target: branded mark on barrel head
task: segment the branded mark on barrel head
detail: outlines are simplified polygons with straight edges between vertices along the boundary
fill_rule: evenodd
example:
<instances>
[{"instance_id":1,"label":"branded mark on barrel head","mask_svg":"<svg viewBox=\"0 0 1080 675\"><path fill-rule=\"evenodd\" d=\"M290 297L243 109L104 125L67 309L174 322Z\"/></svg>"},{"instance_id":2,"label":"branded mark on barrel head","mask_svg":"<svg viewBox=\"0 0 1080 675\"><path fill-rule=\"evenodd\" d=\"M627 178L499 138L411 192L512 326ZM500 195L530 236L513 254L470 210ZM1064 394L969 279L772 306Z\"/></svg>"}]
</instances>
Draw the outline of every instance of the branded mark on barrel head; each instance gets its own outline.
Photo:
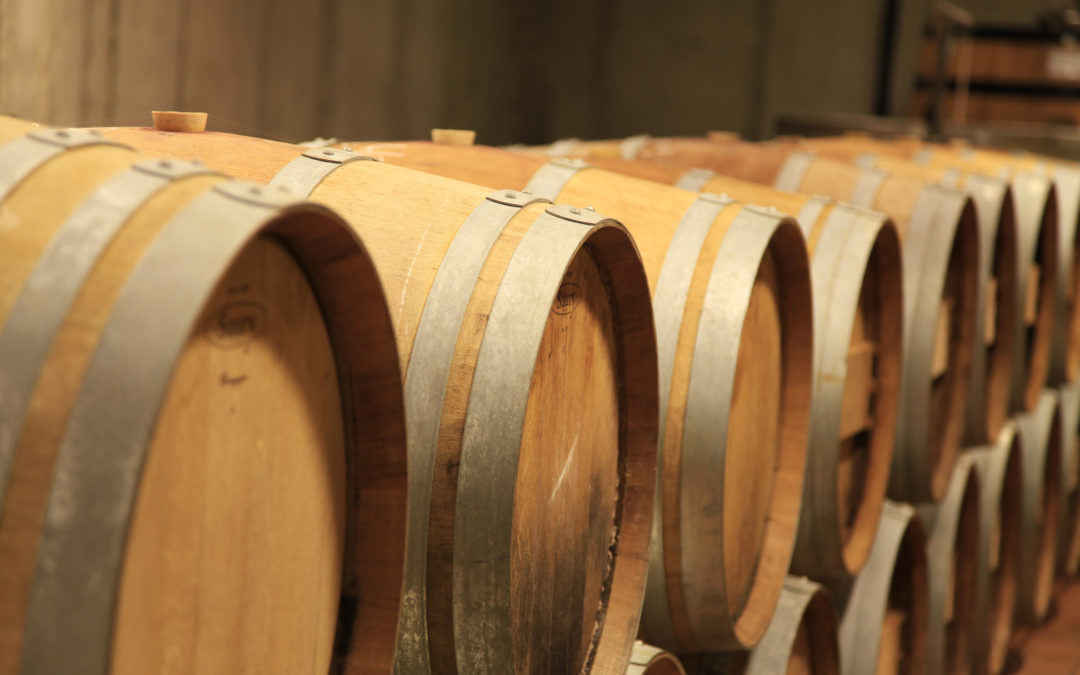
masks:
<instances>
[{"instance_id":1,"label":"branded mark on barrel head","mask_svg":"<svg viewBox=\"0 0 1080 675\"><path fill-rule=\"evenodd\" d=\"M267 324L267 309L258 303L248 300L236 300L225 304L212 314L212 322L206 331L207 338L213 345L226 349L232 349L244 347L264 332Z\"/></svg>"},{"instance_id":2,"label":"branded mark on barrel head","mask_svg":"<svg viewBox=\"0 0 1080 675\"><path fill-rule=\"evenodd\" d=\"M575 283L569 282L563 284L560 288L552 307L552 312L557 315L562 316L571 316L575 310L580 292L580 287Z\"/></svg>"}]
</instances>

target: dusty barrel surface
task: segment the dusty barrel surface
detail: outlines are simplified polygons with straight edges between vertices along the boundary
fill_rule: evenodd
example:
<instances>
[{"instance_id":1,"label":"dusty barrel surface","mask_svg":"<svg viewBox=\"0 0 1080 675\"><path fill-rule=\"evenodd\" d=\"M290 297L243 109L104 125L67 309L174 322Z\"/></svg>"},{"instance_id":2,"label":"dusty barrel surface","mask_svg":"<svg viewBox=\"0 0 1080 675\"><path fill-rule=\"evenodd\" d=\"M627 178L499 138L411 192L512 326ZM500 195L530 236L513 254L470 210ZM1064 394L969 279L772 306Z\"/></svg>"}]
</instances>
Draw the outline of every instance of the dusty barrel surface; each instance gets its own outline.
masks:
<instances>
[{"instance_id":1,"label":"dusty barrel surface","mask_svg":"<svg viewBox=\"0 0 1080 675\"><path fill-rule=\"evenodd\" d=\"M920 165L901 157L864 151L861 146L842 139L805 140L802 144L824 155L922 180L936 180L966 192L974 201L979 224L979 282L971 375L965 420L964 443L979 445L994 442L1007 419L1010 408L1013 375L1024 378L1023 361L1017 357L1028 335L1020 333L1023 322L1024 281L1028 278L1021 268L1016 211L1011 186L1006 179L951 167ZM1036 373L1031 373L1033 380L1037 382Z\"/></svg>"},{"instance_id":2,"label":"dusty barrel surface","mask_svg":"<svg viewBox=\"0 0 1080 675\"><path fill-rule=\"evenodd\" d=\"M825 582L840 597L869 555L885 494L895 432L899 383L903 304L899 237L889 217L826 199L784 192L758 184L719 176L707 171L682 172L647 163L616 160L593 160L602 167L665 182L676 180L688 189L727 194L745 202L768 205L790 215L797 216L811 249L815 315L815 363L810 442L798 536L791 571Z\"/></svg>"},{"instance_id":3,"label":"dusty barrel surface","mask_svg":"<svg viewBox=\"0 0 1080 675\"><path fill-rule=\"evenodd\" d=\"M634 646L629 665L626 671L626 675L687 675L679 660L675 655L656 647L637 641Z\"/></svg>"},{"instance_id":4,"label":"dusty barrel surface","mask_svg":"<svg viewBox=\"0 0 1080 675\"><path fill-rule=\"evenodd\" d=\"M980 518L979 564L976 573L976 587L973 664L975 672L1000 673L1004 669L1010 644L1017 589L1017 575L1023 490L1022 475L1022 450L1015 426L1011 421L1003 429L995 445L978 447L970 450L979 476L981 501Z\"/></svg>"},{"instance_id":5,"label":"dusty barrel surface","mask_svg":"<svg viewBox=\"0 0 1080 675\"><path fill-rule=\"evenodd\" d=\"M642 623L642 639L675 652L739 648L753 645L766 630L786 574L795 537L806 453L813 337L810 306L810 274L804 240L795 223L777 213L747 207L722 196L704 195L565 162L552 164L541 158L485 147L453 147L428 143L349 144L357 150L417 169L480 182L505 181L539 195L585 204L621 217L636 239L644 261L655 304L660 371L662 492L654 524L648 586Z\"/></svg>"},{"instance_id":6,"label":"dusty barrel surface","mask_svg":"<svg viewBox=\"0 0 1080 675\"><path fill-rule=\"evenodd\" d=\"M927 673L970 673L972 668L974 632L980 535L980 485L974 457L966 451L958 460L945 495L939 503L918 505L917 510L928 531L927 553L928 563L929 604L927 646Z\"/></svg>"},{"instance_id":7,"label":"dusty barrel surface","mask_svg":"<svg viewBox=\"0 0 1080 675\"><path fill-rule=\"evenodd\" d=\"M767 675L784 672L790 675L837 675L841 672L837 628L837 615L831 597L824 587L803 577L788 577L775 615L766 634L755 648L748 652L711 653L696 657L694 665L688 669L694 674Z\"/></svg>"},{"instance_id":8,"label":"dusty barrel surface","mask_svg":"<svg viewBox=\"0 0 1080 675\"><path fill-rule=\"evenodd\" d=\"M1060 539L1059 568L1064 575L1074 576L1080 573L1080 453L1080 391L1080 380L1062 386L1058 388L1062 419L1062 483L1064 512L1062 519L1062 531Z\"/></svg>"},{"instance_id":9,"label":"dusty barrel surface","mask_svg":"<svg viewBox=\"0 0 1080 675\"><path fill-rule=\"evenodd\" d=\"M223 134L169 134L146 129L116 129L103 132L140 147L203 160L208 165L291 188L336 208L365 240L386 287L402 353L410 449L409 538L396 666L407 672L624 672L630 656L643 592L656 474L657 395L655 337L647 281L633 242L621 224L585 209L561 206L512 190L492 190L355 157L355 153L295 146ZM567 532L578 533L568 547Z\"/></svg>"},{"instance_id":10,"label":"dusty barrel surface","mask_svg":"<svg viewBox=\"0 0 1080 675\"><path fill-rule=\"evenodd\" d=\"M176 160L152 160L93 134L69 130L40 130L21 137L30 125L6 118L0 124L0 198L4 213L0 291L0 498L0 672L101 673L190 672L325 672L333 662L356 658L389 666L397 620L405 541L406 445L400 375L391 320L373 263L352 231L332 212L254 184L230 181L202 166Z\"/></svg>"},{"instance_id":11,"label":"dusty barrel surface","mask_svg":"<svg viewBox=\"0 0 1080 675\"><path fill-rule=\"evenodd\" d=\"M1057 394L1047 389L1042 395L1036 410L1016 417L1017 430L1022 450L1023 493L1016 616L1018 620L1031 623L1043 620L1048 611L1056 574L1057 552L1062 506L1062 456L1063 438L1062 415Z\"/></svg>"},{"instance_id":12,"label":"dusty barrel surface","mask_svg":"<svg viewBox=\"0 0 1080 675\"><path fill-rule=\"evenodd\" d=\"M874 548L868 562L854 583L849 600L841 616L839 634L842 673L925 673L927 657L928 607L928 569L925 531L913 507L886 501Z\"/></svg>"}]
</instances>

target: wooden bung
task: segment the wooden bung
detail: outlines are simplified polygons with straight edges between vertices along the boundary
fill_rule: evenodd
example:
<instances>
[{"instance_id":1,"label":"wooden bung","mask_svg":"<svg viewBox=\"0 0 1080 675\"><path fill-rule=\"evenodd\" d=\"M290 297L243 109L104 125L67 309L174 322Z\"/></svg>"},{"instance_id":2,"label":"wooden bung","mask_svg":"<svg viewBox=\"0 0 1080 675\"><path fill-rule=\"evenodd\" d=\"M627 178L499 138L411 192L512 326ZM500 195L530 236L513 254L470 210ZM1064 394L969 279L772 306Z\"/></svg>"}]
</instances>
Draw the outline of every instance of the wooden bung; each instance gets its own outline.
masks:
<instances>
[{"instance_id":1,"label":"wooden bung","mask_svg":"<svg viewBox=\"0 0 1080 675\"><path fill-rule=\"evenodd\" d=\"M686 672L676 656L668 652L639 641L635 641L629 665L626 671L626 675L686 675Z\"/></svg>"},{"instance_id":2,"label":"wooden bung","mask_svg":"<svg viewBox=\"0 0 1080 675\"><path fill-rule=\"evenodd\" d=\"M326 672L334 662L389 668L398 609L405 540L406 457L404 408L391 318L372 261L344 222L327 210L255 184L235 182L203 166L176 160L151 160L97 134L71 130L34 131L29 123L0 118L0 193L5 225L0 231L0 400L0 657L0 673L67 673Z\"/></svg>"},{"instance_id":3,"label":"wooden bung","mask_svg":"<svg viewBox=\"0 0 1080 675\"><path fill-rule=\"evenodd\" d=\"M912 674L925 672L927 662L928 606L928 580L927 541L924 528L913 507L887 501L870 559L855 581L848 602L841 616L839 637L842 673L881 673Z\"/></svg>"},{"instance_id":4,"label":"wooden bung","mask_svg":"<svg viewBox=\"0 0 1080 675\"><path fill-rule=\"evenodd\" d=\"M969 449L978 472L981 496L978 563L975 571L976 579L975 619L973 637L973 668L975 672L996 675L1004 670L1010 645L1016 596L1023 491L1022 474L1022 448L1014 423L1010 422L1002 429L996 444Z\"/></svg>"},{"instance_id":5,"label":"wooden bung","mask_svg":"<svg viewBox=\"0 0 1080 675\"><path fill-rule=\"evenodd\" d=\"M1080 573L1080 453L1080 391L1080 380L1059 387L1058 391L1062 412L1063 446L1062 469L1062 484L1064 511L1062 518L1059 560L1060 573L1067 576L1075 576Z\"/></svg>"},{"instance_id":6,"label":"wooden bung","mask_svg":"<svg viewBox=\"0 0 1080 675\"><path fill-rule=\"evenodd\" d=\"M947 673L951 675L967 674L972 671L974 630L980 545L980 484L973 454L965 451L958 460L946 494L938 504L922 504L917 507L920 518L928 530L929 628L927 638L927 672L932 675Z\"/></svg>"},{"instance_id":7,"label":"wooden bung","mask_svg":"<svg viewBox=\"0 0 1080 675\"><path fill-rule=\"evenodd\" d=\"M1016 423L1023 456L1022 472L1024 485L1023 490L1018 569L1016 619L1026 623L1038 623L1046 618L1056 577L1057 551L1063 506L1062 481L1063 423L1058 395L1053 390L1044 390L1036 410L1017 416Z\"/></svg>"},{"instance_id":8,"label":"wooden bung","mask_svg":"<svg viewBox=\"0 0 1080 675\"><path fill-rule=\"evenodd\" d=\"M746 648L756 643L768 626L788 568L795 536L807 448L813 339L810 304L810 274L803 237L794 222L774 212L566 162L550 164L543 158L482 146L466 148L418 142L347 144L357 151L417 169L485 184L508 184L552 199L590 205L602 212L615 214L631 229L642 255L654 300L660 358L662 494L653 540L641 638L673 652Z\"/></svg>"},{"instance_id":9,"label":"wooden bung","mask_svg":"<svg viewBox=\"0 0 1080 675\"><path fill-rule=\"evenodd\" d=\"M794 144L713 143L703 139L656 139L636 156L669 168L704 168L717 173L771 185L789 191L824 195L883 212L892 217L899 229L904 246L904 296L905 300L902 397L888 493L897 498L918 501L937 499L944 493L953 463L961 445L975 327L978 286L979 233L972 200L960 192L907 177L871 171L801 152ZM935 336L947 337L947 366L941 375L934 377ZM938 330L942 304L949 309L949 330Z\"/></svg>"},{"instance_id":10,"label":"wooden bung","mask_svg":"<svg viewBox=\"0 0 1080 675\"><path fill-rule=\"evenodd\" d=\"M863 164L960 187L968 192L975 201L982 222L984 213L993 213L1001 200L990 198L993 183L1006 183L1013 198L1016 229L1018 319L1012 377L1011 410L1031 410L1037 402L1040 391L1047 381L1060 382L1064 372L1066 336L1072 310L1065 306L1066 292L1070 294L1071 280L1061 280L1063 266L1076 264L1072 254L1076 233L1056 214L1066 212L1056 185L1048 179L1031 172L1010 172L1004 166L992 171L985 165L962 161L952 155L938 156L939 161L921 163L886 153L861 151L861 146L826 139L803 142L817 153L854 159ZM1080 194L1080 174L1077 174L1076 192ZM985 439L969 439L973 443L989 442Z\"/></svg>"},{"instance_id":11,"label":"wooden bung","mask_svg":"<svg viewBox=\"0 0 1080 675\"><path fill-rule=\"evenodd\" d=\"M748 652L709 653L686 659L688 671L695 675L771 675L779 673L790 675L837 675L841 672L837 632L837 613L829 593L820 585L803 577L788 576L776 613L768 631L759 644Z\"/></svg>"},{"instance_id":12,"label":"wooden bung","mask_svg":"<svg viewBox=\"0 0 1080 675\"><path fill-rule=\"evenodd\" d=\"M824 582L836 595L843 596L854 574L862 567L870 551L884 499L896 427L896 409L899 392L902 313L900 243L894 224L887 216L825 199L784 192L755 183L718 176L707 171L686 172L637 161L592 159L596 167L667 183L678 181L683 188L725 194L749 203L765 204L799 218L812 253L812 277L814 284L816 366L810 442L799 529L791 571Z\"/></svg>"},{"instance_id":13,"label":"wooden bung","mask_svg":"<svg viewBox=\"0 0 1080 675\"><path fill-rule=\"evenodd\" d=\"M1044 269L1055 270L1044 282L1052 285L1053 326L1047 378L1052 385L1072 381L1080 375L1080 243L1080 166L1059 160L1026 153L1013 153L900 140L872 141L857 145L847 145L848 151L871 155L879 160L892 156L910 160L932 171L957 173L976 172L1001 177L1013 183L1019 224L1023 233L1025 219L1043 228L1048 219L1056 220L1056 258L1044 261ZM816 143L833 147L846 147L837 138Z\"/></svg>"},{"instance_id":14,"label":"wooden bung","mask_svg":"<svg viewBox=\"0 0 1080 675\"><path fill-rule=\"evenodd\" d=\"M583 208L554 206L537 197L510 190L496 191L357 157L355 153L326 148L312 149L221 133L178 134L128 128L102 131L137 147L203 161L208 166L291 189L337 209L365 241L386 288L401 353L410 446L409 537L395 667L405 672L625 672L634 638L644 589L656 472L657 405L655 340L648 285L632 240L620 223Z\"/></svg>"}]
</instances>

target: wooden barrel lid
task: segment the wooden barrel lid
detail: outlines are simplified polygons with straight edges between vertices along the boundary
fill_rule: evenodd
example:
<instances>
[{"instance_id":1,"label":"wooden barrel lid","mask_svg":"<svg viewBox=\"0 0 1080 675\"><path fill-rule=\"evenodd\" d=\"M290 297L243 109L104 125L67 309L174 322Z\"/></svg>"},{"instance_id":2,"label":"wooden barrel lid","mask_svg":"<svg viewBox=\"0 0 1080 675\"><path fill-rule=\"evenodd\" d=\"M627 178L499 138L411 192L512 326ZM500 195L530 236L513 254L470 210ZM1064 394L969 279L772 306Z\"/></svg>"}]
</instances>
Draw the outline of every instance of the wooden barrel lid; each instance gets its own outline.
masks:
<instances>
[{"instance_id":1,"label":"wooden barrel lid","mask_svg":"<svg viewBox=\"0 0 1080 675\"><path fill-rule=\"evenodd\" d=\"M207 169L182 162L147 160L120 148L82 143L51 158L22 180L4 203L16 224L7 235L41 229L54 233L45 249L12 247L11 269L33 267L7 307L0 337L0 360L13 348L31 368L25 415L19 422L0 528L5 570L0 609L6 615L3 653L29 669L57 673L76 663L88 672L160 670L161 658L203 658L212 666L296 673L300 658L330 665L339 615L361 633L338 635L341 659L355 646L366 657L389 665L404 539L404 420L390 319L371 262L341 221L321 208L294 206L257 186L228 183ZM270 654L258 644L269 634L289 635L295 654ZM354 507L376 487L380 500L378 522ZM174 561L209 548L215 553L186 568ZM41 140L0 147L0 154L23 154ZM357 553L357 547L379 547L379 563ZM211 606L196 631L190 618ZM50 132L44 143L55 148L61 132ZM81 201L65 198L67 188L84 196ZM349 312L364 313L363 326ZM245 611L258 615L238 622Z\"/></svg>"}]
</instances>

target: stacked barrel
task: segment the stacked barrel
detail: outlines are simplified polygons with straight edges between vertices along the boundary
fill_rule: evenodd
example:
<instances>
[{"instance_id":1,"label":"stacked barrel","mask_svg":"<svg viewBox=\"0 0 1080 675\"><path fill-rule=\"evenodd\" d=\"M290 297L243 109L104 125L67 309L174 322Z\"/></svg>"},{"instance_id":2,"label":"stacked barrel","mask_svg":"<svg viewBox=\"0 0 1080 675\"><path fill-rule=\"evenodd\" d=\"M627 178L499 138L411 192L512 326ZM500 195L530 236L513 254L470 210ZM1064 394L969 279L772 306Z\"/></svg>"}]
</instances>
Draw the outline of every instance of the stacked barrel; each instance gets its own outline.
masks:
<instances>
[{"instance_id":1,"label":"stacked barrel","mask_svg":"<svg viewBox=\"0 0 1080 675\"><path fill-rule=\"evenodd\" d=\"M903 241L904 353L900 417L888 496L912 505L887 504L871 557L850 586L831 585L841 614L840 644L844 668L850 672L922 672L1003 672L1014 622L1037 623L1046 617L1057 574L1076 574L1077 555L1077 381L1077 264L1078 170L1074 167L1045 158L903 140L877 141L858 136L745 143L731 135L702 138L638 138L609 142L563 142L537 153L575 156L607 169L695 189L723 189L736 196L746 188L735 178L809 195L821 194L879 210L898 223ZM959 317L971 282L955 271L966 264L976 268L973 311L966 330ZM959 430L946 393L967 384ZM754 200L783 209L784 201L757 190ZM948 204L971 200L974 235L962 209ZM971 361L965 364L958 344L970 344ZM731 657L712 655L705 662L730 664ZM814 505L805 499L802 521Z\"/></svg>"},{"instance_id":2,"label":"stacked barrel","mask_svg":"<svg viewBox=\"0 0 1080 675\"><path fill-rule=\"evenodd\" d=\"M52 130L0 117L0 672L531 673L1000 673L1006 665L1014 624L1045 619L1058 575L1080 567L1080 266L1077 255L1080 170L1047 159L911 142L843 138L746 143L731 136L560 143L541 150L474 146L471 135L440 131L436 140L303 146L202 130L198 115L158 115L156 128Z\"/></svg>"}]
</instances>

